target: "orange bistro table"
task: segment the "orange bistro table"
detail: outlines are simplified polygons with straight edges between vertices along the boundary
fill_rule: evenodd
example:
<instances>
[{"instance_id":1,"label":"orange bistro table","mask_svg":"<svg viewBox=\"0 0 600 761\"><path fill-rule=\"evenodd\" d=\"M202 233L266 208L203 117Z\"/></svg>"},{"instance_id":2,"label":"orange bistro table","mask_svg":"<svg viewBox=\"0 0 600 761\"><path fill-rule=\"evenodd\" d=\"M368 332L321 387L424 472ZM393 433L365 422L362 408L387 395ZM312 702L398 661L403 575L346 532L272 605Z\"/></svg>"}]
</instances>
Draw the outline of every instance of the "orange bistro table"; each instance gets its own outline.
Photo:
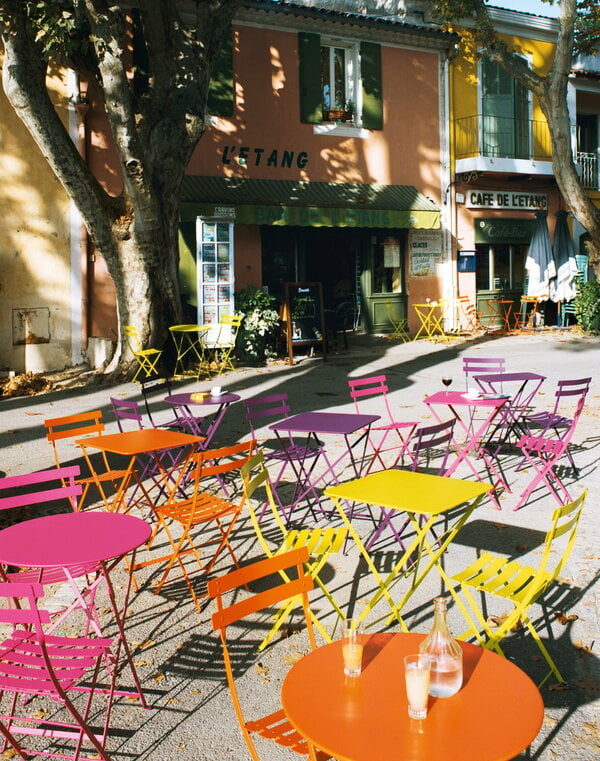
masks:
<instances>
[{"instance_id":1,"label":"orange bistro table","mask_svg":"<svg viewBox=\"0 0 600 761\"><path fill-rule=\"evenodd\" d=\"M305 656L290 669L283 683L281 696L284 712L297 731L316 747L340 761L495 761L509 761L530 745L541 729L544 707L539 690L528 676L512 662L488 650L462 641L464 682L460 691L451 698L429 698L427 719L419 721L408 718L403 663L403 656L417 651L424 634L380 633L366 636L361 675L356 678L344 677L340 640L319 648Z\"/></svg>"},{"instance_id":2,"label":"orange bistro table","mask_svg":"<svg viewBox=\"0 0 600 761\"><path fill-rule=\"evenodd\" d=\"M118 512L124 505L126 492L133 479L138 481L148 506L151 510L155 503L148 490L139 480L135 467L139 455L150 454L155 460L158 471L151 476L153 482L149 490L158 490L160 494L164 494L166 485L170 481L172 470L185 467L193 451L204 441L204 437L165 429L148 428L84 438L74 442L81 447L84 457L92 475L96 474L93 462L88 452L88 448L129 457L126 472L116 490L110 512ZM174 466L163 463L162 453L172 449L187 450L177 461Z\"/></svg>"}]
</instances>

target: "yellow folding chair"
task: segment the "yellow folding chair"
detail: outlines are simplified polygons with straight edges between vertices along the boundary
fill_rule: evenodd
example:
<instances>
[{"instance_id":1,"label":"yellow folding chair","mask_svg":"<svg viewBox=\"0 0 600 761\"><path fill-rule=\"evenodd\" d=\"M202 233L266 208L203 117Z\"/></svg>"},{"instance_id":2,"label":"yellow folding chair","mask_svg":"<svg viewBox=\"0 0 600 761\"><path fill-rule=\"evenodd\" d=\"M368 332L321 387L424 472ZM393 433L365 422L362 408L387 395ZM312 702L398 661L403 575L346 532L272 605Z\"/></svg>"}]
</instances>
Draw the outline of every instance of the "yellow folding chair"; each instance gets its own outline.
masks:
<instances>
[{"instance_id":1,"label":"yellow folding chair","mask_svg":"<svg viewBox=\"0 0 600 761\"><path fill-rule=\"evenodd\" d=\"M215 366L217 376L227 369L235 370L231 357L232 353L234 349L238 332L243 319L243 315L231 315L223 314L219 322L218 329L215 341L209 348L210 356L210 364Z\"/></svg>"},{"instance_id":2,"label":"yellow folding chair","mask_svg":"<svg viewBox=\"0 0 600 761\"><path fill-rule=\"evenodd\" d=\"M157 366L163 351L158 349L151 348L143 349L140 342L137 328L130 325L123 325L123 331L128 345L131 352L138 363L138 367L131 381L136 381L140 373L144 373L144 377L150 377L158 374Z\"/></svg>"},{"instance_id":3,"label":"yellow folding chair","mask_svg":"<svg viewBox=\"0 0 600 761\"><path fill-rule=\"evenodd\" d=\"M292 726L281 708L265 716L250 720L246 719L242 700L244 694L237 690L235 676L240 657L240 647L252 648L252 642L248 642L248 635L256 628L255 617L251 627L245 624L244 636L235 640L230 651L227 628L248 618L254 614L270 610L272 606L290 599L300 601L303 612L311 650L317 648L310 613L308 593L313 587L313 579L305 571L305 565L308 561L308 550L305 546L248 565L224 575L210 580L208 584L208 595L215 599L217 611L212 615L213 630L218 631L221 639L225 670L235 713L251 757L255 761L261 761L253 738L258 735L313 761L332 758L314 749ZM277 576L291 580L273 584ZM247 590L258 588L263 590L249 594ZM231 601L226 603L225 597Z\"/></svg>"},{"instance_id":4,"label":"yellow folding chair","mask_svg":"<svg viewBox=\"0 0 600 761\"><path fill-rule=\"evenodd\" d=\"M200 598L204 595L197 592L189 570L184 561L185 556L192 555L203 578L211 572L223 550L227 550L234 565L238 568L238 562L230 541L231 534L244 505L244 497L221 496L208 490L205 481L215 478L222 489L226 477L228 491L233 487L230 476L238 472L253 454L256 442L252 440L225 447L196 452L191 456L192 472L185 469L181 470L165 503L156 506L154 510L158 520L158 525L151 539L151 543L160 528L164 529L171 550L167 555L137 563L134 570L158 563L167 563L154 592L159 595L174 566L178 567L198 611L201 611ZM187 480L192 496L181 498L180 494ZM211 525L216 530L210 534Z\"/></svg>"},{"instance_id":5,"label":"yellow folding chair","mask_svg":"<svg viewBox=\"0 0 600 761\"><path fill-rule=\"evenodd\" d=\"M525 565L518 560L511 561L504 557L485 552L467 568L450 578L458 585L449 589L469 625L469 629L461 635L459 639L475 637L481 646L505 655L499 644L513 628L523 622L551 669L541 682L540 687L553 673L561 684L565 681L537 632L536 627L529 617L529 609L551 588L566 564L575 542L577 530L587 491L586 489L578 498L566 505L557 507L552 516L551 526L545 537L541 561L537 567ZM506 616L500 615L494 621L499 624L494 629L492 620L486 616L474 596L477 591L484 597L489 594L512 604L513 608Z\"/></svg>"},{"instance_id":6,"label":"yellow folding chair","mask_svg":"<svg viewBox=\"0 0 600 761\"><path fill-rule=\"evenodd\" d=\"M392 328L392 331L386 335L386 338L393 340L397 339L403 342L410 342L410 337L408 331L408 322L406 317L400 317L395 309L396 305L390 299L385 302L386 315Z\"/></svg>"},{"instance_id":7,"label":"yellow folding chair","mask_svg":"<svg viewBox=\"0 0 600 761\"><path fill-rule=\"evenodd\" d=\"M309 559L305 564L306 572L321 590L340 619L344 619L345 615L336 602L319 575L332 554L338 553L343 549L348 530L340 528L287 529L280 513L265 464L263 452L259 452L241 467L245 498L256 535L266 555L270 557L302 547L308 547ZM267 539L252 499L260 487L264 489L266 497L276 529L278 547L274 550L272 542ZM275 616L275 623L260 645L258 650L263 650L270 642L293 611L300 603L300 598L292 598L280 607ZM314 625L328 643L333 638L325 629L312 609L310 615ZM272 537L272 523L268 523L268 537ZM283 575L284 581L289 581L289 577Z\"/></svg>"}]
</instances>

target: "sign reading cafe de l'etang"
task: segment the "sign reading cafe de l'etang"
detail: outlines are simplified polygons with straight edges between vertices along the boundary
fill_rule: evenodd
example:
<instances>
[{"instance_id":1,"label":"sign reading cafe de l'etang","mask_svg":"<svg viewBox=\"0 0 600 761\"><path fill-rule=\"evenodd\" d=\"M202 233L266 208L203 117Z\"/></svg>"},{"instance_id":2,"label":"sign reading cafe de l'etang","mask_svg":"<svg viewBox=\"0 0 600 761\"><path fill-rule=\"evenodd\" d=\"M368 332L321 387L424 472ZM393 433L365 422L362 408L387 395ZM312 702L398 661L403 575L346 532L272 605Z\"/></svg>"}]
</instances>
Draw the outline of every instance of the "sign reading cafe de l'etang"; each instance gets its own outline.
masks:
<instances>
[{"instance_id":1,"label":"sign reading cafe de l'etang","mask_svg":"<svg viewBox=\"0 0 600 761\"><path fill-rule=\"evenodd\" d=\"M483 189L469 189L466 195L466 206L470 208L491 209L529 210L534 211L540 209L547 209L548 205L547 195L543 193L537 193L514 191Z\"/></svg>"}]
</instances>

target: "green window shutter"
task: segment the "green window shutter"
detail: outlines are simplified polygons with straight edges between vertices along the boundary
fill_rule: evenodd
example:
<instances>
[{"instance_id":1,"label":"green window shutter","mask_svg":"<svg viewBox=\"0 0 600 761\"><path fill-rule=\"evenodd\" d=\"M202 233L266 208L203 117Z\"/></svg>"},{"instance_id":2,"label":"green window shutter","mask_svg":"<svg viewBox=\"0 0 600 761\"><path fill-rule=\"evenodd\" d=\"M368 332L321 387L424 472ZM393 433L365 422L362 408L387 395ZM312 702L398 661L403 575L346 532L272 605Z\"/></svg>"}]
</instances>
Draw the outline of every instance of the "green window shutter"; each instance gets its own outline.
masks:
<instances>
[{"instance_id":1,"label":"green window shutter","mask_svg":"<svg viewBox=\"0 0 600 761\"><path fill-rule=\"evenodd\" d=\"M362 88L362 126L368 129L379 130L383 129L382 71L381 60L381 47L378 43L366 42L361 42L360 47Z\"/></svg>"},{"instance_id":2,"label":"green window shutter","mask_svg":"<svg viewBox=\"0 0 600 761\"><path fill-rule=\"evenodd\" d=\"M234 113L233 59L233 33L231 27L223 40L222 46L213 63L208 98L208 110L211 115L225 117L231 117Z\"/></svg>"},{"instance_id":3,"label":"green window shutter","mask_svg":"<svg viewBox=\"0 0 600 761\"><path fill-rule=\"evenodd\" d=\"M300 111L300 120L305 123L320 123L322 119L322 100L320 83L321 79L320 64L320 36L316 33L298 33L299 59Z\"/></svg>"}]
</instances>

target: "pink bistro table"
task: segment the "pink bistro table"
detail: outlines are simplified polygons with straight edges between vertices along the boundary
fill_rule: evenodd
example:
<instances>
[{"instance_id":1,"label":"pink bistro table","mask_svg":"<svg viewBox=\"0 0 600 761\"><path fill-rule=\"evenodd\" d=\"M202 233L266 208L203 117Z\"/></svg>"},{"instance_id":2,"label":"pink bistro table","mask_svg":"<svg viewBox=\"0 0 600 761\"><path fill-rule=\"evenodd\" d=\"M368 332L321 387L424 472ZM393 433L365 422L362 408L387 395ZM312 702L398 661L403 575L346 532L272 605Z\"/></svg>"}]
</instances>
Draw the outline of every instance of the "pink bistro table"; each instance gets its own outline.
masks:
<instances>
[{"instance_id":1,"label":"pink bistro table","mask_svg":"<svg viewBox=\"0 0 600 761\"><path fill-rule=\"evenodd\" d=\"M38 569L43 580L43 570L62 568L65 579L71 586L79 608L83 610L91 627L102 637L98 614L94 604L95 596L99 584L104 581L110 600L112 612L118 630L116 658L117 662L122 647L136 687L135 692L120 689L117 694L138 697L144 708L148 708L125 635L124 625L131 586L131 572L119 607L110 576L112 571L126 554L133 553L150 538L151 526L140 518L126 514L88 511L50 515L18 523L0 531L0 563L7 566ZM81 590L76 582L83 577L73 575L72 569L89 568L87 588Z\"/></svg>"},{"instance_id":2,"label":"pink bistro table","mask_svg":"<svg viewBox=\"0 0 600 761\"><path fill-rule=\"evenodd\" d=\"M483 481L473 460L474 455L481 457L489 471L494 477L494 489L501 486L510 492L509 486L494 463L492 456L481 444L490 425L509 400L508 395L496 394L478 394L476 398L470 398L465 392L449 391L439 391L425 398L424 402L429 408L438 422L442 422L445 418L438 409L446 406L459 425L455 426L465 434L464 440L459 440L455 434L452 442L456 449L456 458L447 469L445 476L449 477L453 475L460 464L464 461L478 481ZM474 418L471 413L476 408L481 408L483 412L482 418L477 420L478 425L473 425ZM500 506L494 492L490 492L490 497L499 510Z\"/></svg>"}]
</instances>

